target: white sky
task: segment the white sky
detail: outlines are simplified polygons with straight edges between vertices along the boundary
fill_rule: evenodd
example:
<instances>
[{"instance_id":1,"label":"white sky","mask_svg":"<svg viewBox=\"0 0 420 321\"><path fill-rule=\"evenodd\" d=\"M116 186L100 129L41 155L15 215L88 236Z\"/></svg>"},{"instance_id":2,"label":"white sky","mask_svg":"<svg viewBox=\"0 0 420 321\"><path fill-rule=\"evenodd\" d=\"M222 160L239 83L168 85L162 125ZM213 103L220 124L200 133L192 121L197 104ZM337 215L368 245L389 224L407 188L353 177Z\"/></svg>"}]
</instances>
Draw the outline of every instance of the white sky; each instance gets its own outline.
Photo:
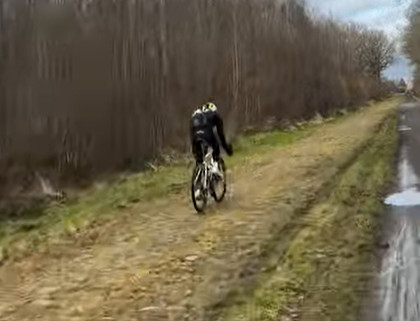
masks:
<instances>
[{"instance_id":1,"label":"white sky","mask_svg":"<svg viewBox=\"0 0 420 321\"><path fill-rule=\"evenodd\" d=\"M306 0L306 3L317 13L328 16L331 16L339 20L363 24L371 28L379 29L385 31L390 37L398 42L401 37L404 27L408 24L406 13L413 0ZM407 59L403 56L399 55L392 66L386 70L385 75L390 78L411 78L411 68Z\"/></svg>"}]
</instances>

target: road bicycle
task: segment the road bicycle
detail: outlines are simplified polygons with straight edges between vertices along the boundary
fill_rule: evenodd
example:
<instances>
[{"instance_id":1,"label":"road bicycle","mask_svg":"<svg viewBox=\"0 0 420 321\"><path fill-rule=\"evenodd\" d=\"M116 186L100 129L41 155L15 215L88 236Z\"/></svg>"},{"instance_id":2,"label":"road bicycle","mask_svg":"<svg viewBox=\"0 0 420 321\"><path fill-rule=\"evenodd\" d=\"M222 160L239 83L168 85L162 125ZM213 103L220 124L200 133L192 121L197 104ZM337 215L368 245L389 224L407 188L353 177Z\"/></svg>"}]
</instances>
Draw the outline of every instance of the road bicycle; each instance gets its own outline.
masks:
<instances>
[{"instance_id":1,"label":"road bicycle","mask_svg":"<svg viewBox=\"0 0 420 321\"><path fill-rule=\"evenodd\" d=\"M191 196L194 207L198 213L202 213L205 211L208 201L212 196L217 203L223 202L226 192L226 168L223 160L220 156L218 163L213 158L212 149L205 141L201 141L202 155L205 155L202 163L197 163L193 173L191 187Z\"/></svg>"}]
</instances>

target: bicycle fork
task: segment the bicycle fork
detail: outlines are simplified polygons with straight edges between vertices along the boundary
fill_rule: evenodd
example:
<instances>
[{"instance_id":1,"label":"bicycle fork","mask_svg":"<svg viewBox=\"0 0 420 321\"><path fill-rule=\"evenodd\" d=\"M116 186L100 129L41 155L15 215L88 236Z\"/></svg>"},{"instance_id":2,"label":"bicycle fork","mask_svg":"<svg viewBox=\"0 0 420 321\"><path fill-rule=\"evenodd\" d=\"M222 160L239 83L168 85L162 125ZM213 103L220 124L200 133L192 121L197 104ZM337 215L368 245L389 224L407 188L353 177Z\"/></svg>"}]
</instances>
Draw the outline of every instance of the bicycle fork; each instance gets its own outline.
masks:
<instances>
[{"instance_id":1,"label":"bicycle fork","mask_svg":"<svg viewBox=\"0 0 420 321\"><path fill-rule=\"evenodd\" d=\"M195 185L197 184L200 179L201 179L201 189L204 195L205 193L206 197L208 193L208 170L207 166L203 166L199 171L196 177Z\"/></svg>"}]
</instances>

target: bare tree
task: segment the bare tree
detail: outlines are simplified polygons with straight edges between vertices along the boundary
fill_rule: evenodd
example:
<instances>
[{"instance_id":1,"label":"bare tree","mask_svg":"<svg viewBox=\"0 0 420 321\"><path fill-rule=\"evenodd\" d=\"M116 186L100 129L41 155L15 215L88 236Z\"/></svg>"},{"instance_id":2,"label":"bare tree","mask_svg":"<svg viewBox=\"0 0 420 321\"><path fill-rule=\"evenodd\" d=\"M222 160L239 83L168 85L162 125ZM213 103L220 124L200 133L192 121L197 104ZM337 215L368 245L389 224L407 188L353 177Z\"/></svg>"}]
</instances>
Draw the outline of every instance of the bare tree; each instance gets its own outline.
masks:
<instances>
[{"instance_id":1,"label":"bare tree","mask_svg":"<svg viewBox=\"0 0 420 321\"><path fill-rule=\"evenodd\" d=\"M373 30L371 31L365 31L360 34L357 51L359 62L365 72L379 80L381 77L381 73L393 62L395 54L395 47L394 43L390 41L384 32Z\"/></svg>"},{"instance_id":2,"label":"bare tree","mask_svg":"<svg viewBox=\"0 0 420 321\"><path fill-rule=\"evenodd\" d=\"M409 17L409 24L406 30L404 41L404 51L409 57L413 63L415 67L414 78L414 90L417 92L420 88L420 0L413 1L412 7L410 11L411 13Z\"/></svg>"}]
</instances>

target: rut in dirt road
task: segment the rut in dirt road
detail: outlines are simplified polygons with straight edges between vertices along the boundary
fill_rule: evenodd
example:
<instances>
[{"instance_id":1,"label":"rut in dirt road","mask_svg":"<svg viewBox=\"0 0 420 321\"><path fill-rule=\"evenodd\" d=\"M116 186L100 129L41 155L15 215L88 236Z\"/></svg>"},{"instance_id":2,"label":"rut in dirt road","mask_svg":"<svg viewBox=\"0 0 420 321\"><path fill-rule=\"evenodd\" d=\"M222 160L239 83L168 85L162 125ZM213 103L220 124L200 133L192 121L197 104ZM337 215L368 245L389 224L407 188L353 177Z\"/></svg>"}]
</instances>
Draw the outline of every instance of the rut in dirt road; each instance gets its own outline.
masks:
<instances>
[{"instance_id":1,"label":"rut in dirt road","mask_svg":"<svg viewBox=\"0 0 420 321\"><path fill-rule=\"evenodd\" d=\"M188 197L176 194L152 201L139 203L132 208L115 213L115 219L85 232L77 242L63 242L15 262L9 262L0 269L0 320L30 321L38 318L45 321L89 320L192 320L196 321L212 319L213 311L223 305L227 298L255 281L253 277L258 273L263 257L274 241L286 248L289 241L285 228L293 222L296 227L303 208L314 201L320 190L335 177L374 134L376 129L395 108L395 100L361 110L338 121L321 125L306 138L287 147L278 148L234 170L235 197L204 217L195 216Z\"/></svg>"}]
</instances>

